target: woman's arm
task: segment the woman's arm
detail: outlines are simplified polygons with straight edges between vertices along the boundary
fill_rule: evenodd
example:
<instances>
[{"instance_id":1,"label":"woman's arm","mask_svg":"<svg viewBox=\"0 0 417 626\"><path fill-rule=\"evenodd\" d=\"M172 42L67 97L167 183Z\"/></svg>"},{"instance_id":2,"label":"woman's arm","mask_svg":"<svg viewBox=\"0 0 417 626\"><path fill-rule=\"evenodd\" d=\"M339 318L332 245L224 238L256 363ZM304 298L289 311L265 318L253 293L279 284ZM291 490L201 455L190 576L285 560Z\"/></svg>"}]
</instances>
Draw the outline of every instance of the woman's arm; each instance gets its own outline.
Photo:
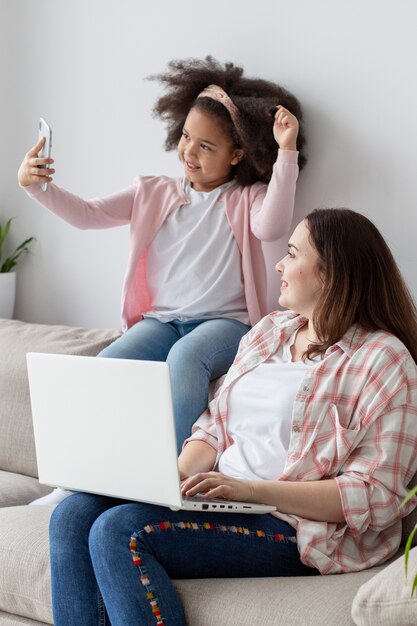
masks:
<instances>
[{"instance_id":1,"label":"woman's arm","mask_svg":"<svg viewBox=\"0 0 417 626\"><path fill-rule=\"evenodd\" d=\"M315 481L298 481L246 480L229 477L216 472L197 474L184 481L181 492L189 497L203 492L207 498L224 498L230 500L261 503L276 506L278 512L295 515L311 520L338 523L346 523L338 487L334 479Z\"/></svg>"},{"instance_id":2,"label":"woman's arm","mask_svg":"<svg viewBox=\"0 0 417 626\"><path fill-rule=\"evenodd\" d=\"M193 441L189 441L182 451L178 459L178 463L180 472L180 476L182 480L197 473L210 471L214 466L217 454L216 450L209 444L200 440L195 440Z\"/></svg>"},{"instance_id":3,"label":"woman's arm","mask_svg":"<svg viewBox=\"0 0 417 626\"><path fill-rule=\"evenodd\" d=\"M321 521L339 523L345 523L345 518L338 486L334 478L325 480L292 482L288 481L250 481L253 485L253 501L274 505L282 513L292 514L315 521Z\"/></svg>"}]
</instances>

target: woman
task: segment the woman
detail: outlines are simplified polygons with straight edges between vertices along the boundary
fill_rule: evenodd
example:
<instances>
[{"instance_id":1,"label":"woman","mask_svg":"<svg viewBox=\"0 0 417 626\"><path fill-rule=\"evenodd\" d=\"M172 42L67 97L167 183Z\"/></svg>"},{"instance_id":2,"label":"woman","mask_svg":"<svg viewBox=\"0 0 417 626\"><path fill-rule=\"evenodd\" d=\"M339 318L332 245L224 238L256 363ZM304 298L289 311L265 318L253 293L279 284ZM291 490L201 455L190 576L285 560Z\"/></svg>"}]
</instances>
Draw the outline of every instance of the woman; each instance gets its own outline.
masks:
<instances>
[{"instance_id":1,"label":"woman","mask_svg":"<svg viewBox=\"0 0 417 626\"><path fill-rule=\"evenodd\" d=\"M392 256L377 228L366 218L347 209L315 210L296 227L289 244L287 256L276 265L281 275L280 304L293 310L274 313L262 319L241 341L238 355L206 412L198 419L179 459L183 493L275 504L276 514L256 515L174 512L162 507L77 493L66 500L54 512L51 523L52 592L55 625L104 623L108 613L112 626L148 624L185 624L185 616L170 578L315 575L360 570L384 561L397 551L401 536L401 518L415 506L415 500L401 509L408 483L417 469L417 312Z\"/></svg>"}]
</instances>

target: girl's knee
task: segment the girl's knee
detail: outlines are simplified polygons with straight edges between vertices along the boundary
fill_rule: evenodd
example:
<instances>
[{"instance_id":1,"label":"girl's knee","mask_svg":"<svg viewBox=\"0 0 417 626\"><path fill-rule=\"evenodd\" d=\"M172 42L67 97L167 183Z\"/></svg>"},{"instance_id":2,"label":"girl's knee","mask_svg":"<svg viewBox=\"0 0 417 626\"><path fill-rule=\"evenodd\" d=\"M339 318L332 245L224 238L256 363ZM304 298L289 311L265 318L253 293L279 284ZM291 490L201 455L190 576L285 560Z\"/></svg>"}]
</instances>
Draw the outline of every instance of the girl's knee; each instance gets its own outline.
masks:
<instances>
[{"instance_id":1,"label":"girl's knee","mask_svg":"<svg viewBox=\"0 0 417 626\"><path fill-rule=\"evenodd\" d=\"M193 377L201 373L205 375L207 369L206 356L203 347L198 348L190 342L180 340L175 344L173 345L169 352L166 360L170 367L171 375L189 376Z\"/></svg>"},{"instance_id":2,"label":"girl's knee","mask_svg":"<svg viewBox=\"0 0 417 626\"><path fill-rule=\"evenodd\" d=\"M117 339L101 351L97 356L101 358L122 358L127 354L128 350L128 345L125 339L124 335L123 335Z\"/></svg>"},{"instance_id":3,"label":"girl's knee","mask_svg":"<svg viewBox=\"0 0 417 626\"><path fill-rule=\"evenodd\" d=\"M173 361L177 360L180 361L181 359L190 357L194 351L189 349L187 341L184 341L184 339L187 339L183 337L176 342L170 349L167 358L167 363L169 360Z\"/></svg>"}]
</instances>

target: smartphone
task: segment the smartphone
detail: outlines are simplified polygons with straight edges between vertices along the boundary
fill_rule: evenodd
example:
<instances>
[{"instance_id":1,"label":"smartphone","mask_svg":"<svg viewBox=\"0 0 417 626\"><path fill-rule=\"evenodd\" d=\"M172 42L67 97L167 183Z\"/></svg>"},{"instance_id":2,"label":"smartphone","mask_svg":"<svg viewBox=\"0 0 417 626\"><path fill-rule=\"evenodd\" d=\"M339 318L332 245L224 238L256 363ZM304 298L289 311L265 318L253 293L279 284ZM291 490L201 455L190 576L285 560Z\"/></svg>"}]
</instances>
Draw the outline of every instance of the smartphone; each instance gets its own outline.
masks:
<instances>
[{"instance_id":1,"label":"smartphone","mask_svg":"<svg viewBox=\"0 0 417 626\"><path fill-rule=\"evenodd\" d=\"M51 128L41 116L39 123L39 138L46 137L45 142L42 148L38 154L38 157L43 158L50 158L51 154L52 142L52 132ZM42 183L41 188L45 193L48 188L48 183ZM44 167L49 168L49 165L43 165L39 167Z\"/></svg>"}]
</instances>

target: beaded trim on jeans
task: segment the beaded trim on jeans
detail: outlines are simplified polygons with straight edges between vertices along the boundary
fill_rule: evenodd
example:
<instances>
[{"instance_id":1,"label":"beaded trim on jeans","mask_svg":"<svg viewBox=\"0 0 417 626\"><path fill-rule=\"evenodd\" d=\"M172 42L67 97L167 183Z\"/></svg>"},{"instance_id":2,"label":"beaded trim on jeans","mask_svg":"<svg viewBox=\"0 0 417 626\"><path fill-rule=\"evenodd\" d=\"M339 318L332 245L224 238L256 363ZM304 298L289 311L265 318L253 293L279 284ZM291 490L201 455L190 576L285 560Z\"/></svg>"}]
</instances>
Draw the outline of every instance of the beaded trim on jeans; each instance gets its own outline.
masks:
<instances>
[{"instance_id":1,"label":"beaded trim on jeans","mask_svg":"<svg viewBox=\"0 0 417 626\"><path fill-rule=\"evenodd\" d=\"M132 556L134 566L139 568L141 584L146 588L146 597L149 601L151 609L156 621L156 626L163 626L164 620L162 619L158 601L155 595L154 589L148 576L147 571L143 564L142 559L136 549L137 547L137 538L140 533L134 533L131 537L129 546Z\"/></svg>"},{"instance_id":2,"label":"beaded trim on jeans","mask_svg":"<svg viewBox=\"0 0 417 626\"><path fill-rule=\"evenodd\" d=\"M156 620L156 626L163 626L164 622L155 592L140 554L137 550L137 538L144 533L148 534L156 532L160 532L179 529L184 530L215 532L220 533L225 532L250 537L255 537L275 542L286 543L296 543L296 536L286 537L285 535L277 533L267 533L261 530L250 530L242 526L215 524L208 522L199 523L186 521L175 522L165 521L157 524L147 525L140 531L132 534L129 545L134 566L139 568L141 584L146 588L146 596L150 603L152 611Z\"/></svg>"}]
</instances>

